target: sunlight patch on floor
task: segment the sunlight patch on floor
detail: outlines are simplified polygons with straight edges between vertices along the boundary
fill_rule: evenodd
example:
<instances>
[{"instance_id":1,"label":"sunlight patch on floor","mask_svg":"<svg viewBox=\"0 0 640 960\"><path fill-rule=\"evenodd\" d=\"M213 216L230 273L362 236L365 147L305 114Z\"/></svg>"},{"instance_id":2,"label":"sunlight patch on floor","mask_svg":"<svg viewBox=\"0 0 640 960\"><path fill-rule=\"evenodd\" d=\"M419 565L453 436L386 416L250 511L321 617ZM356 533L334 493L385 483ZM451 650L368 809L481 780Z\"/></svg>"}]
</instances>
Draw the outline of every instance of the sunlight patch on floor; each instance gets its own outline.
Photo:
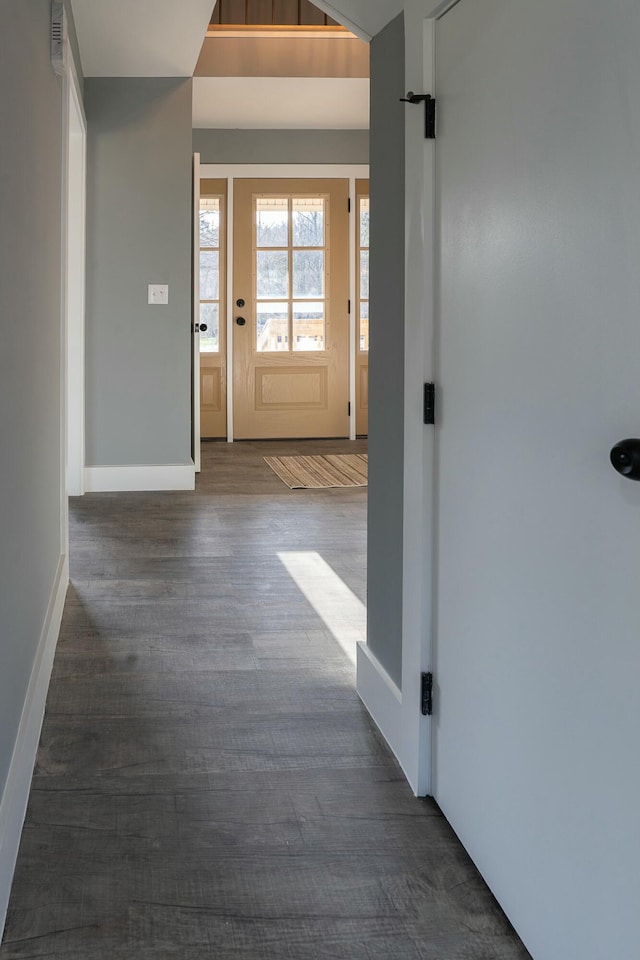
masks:
<instances>
[{"instance_id":1,"label":"sunlight patch on floor","mask_svg":"<svg viewBox=\"0 0 640 960\"><path fill-rule=\"evenodd\" d=\"M356 643L366 640L366 607L324 559L316 552L279 552L277 556L302 593L352 662L356 664Z\"/></svg>"}]
</instances>

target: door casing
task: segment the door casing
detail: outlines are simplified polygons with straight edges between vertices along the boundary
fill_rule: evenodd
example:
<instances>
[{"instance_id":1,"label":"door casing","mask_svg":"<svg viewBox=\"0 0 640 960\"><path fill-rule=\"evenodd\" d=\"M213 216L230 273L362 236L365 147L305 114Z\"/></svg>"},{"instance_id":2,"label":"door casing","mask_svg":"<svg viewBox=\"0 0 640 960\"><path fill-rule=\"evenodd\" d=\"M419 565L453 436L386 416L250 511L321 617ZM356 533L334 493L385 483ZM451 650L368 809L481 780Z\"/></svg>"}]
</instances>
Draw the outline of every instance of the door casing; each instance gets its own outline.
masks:
<instances>
[{"instance_id":1,"label":"door casing","mask_svg":"<svg viewBox=\"0 0 640 960\"><path fill-rule=\"evenodd\" d=\"M351 201L350 234L350 293L352 304L349 333L350 350L349 365L349 400L351 407L349 433L350 439L356 439L355 415L356 406L355 375L355 293L356 289L353 259L355 234L356 180L369 178L369 165L321 164L203 164L199 167L201 179L227 179L227 221L226 248L228 252L233 251L234 237L234 179L347 179L349 183L349 197ZM226 255L227 383L233 383L233 322L234 314L233 291L233 256ZM233 391L229 389L227 393L227 441L234 442L233 418Z\"/></svg>"}]
</instances>

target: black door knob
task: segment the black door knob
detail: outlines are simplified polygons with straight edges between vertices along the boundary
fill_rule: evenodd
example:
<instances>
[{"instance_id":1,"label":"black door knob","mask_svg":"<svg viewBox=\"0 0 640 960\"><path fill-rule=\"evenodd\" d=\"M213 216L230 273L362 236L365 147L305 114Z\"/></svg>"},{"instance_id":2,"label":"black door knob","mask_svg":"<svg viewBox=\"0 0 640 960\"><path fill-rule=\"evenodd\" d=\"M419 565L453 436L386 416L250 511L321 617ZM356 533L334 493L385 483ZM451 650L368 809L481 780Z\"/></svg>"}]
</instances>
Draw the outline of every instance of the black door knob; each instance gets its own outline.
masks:
<instances>
[{"instance_id":1,"label":"black door knob","mask_svg":"<svg viewBox=\"0 0 640 960\"><path fill-rule=\"evenodd\" d=\"M245 305L245 300L241 298L238 298L236 302L236 306L239 308L243 308Z\"/></svg>"},{"instance_id":2,"label":"black door knob","mask_svg":"<svg viewBox=\"0 0 640 960\"><path fill-rule=\"evenodd\" d=\"M208 328L207 324L205 323L201 323L199 326L199 331L202 332L206 332Z\"/></svg>"},{"instance_id":3,"label":"black door knob","mask_svg":"<svg viewBox=\"0 0 640 960\"><path fill-rule=\"evenodd\" d=\"M246 323L246 318L240 316L236 318L236 324L239 326L244 326Z\"/></svg>"},{"instance_id":4,"label":"black door knob","mask_svg":"<svg viewBox=\"0 0 640 960\"><path fill-rule=\"evenodd\" d=\"M611 450L610 459L613 466L621 475L633 480L640 481L640 439L627 439L616 444Z\"/></svg>"}]
</instances>

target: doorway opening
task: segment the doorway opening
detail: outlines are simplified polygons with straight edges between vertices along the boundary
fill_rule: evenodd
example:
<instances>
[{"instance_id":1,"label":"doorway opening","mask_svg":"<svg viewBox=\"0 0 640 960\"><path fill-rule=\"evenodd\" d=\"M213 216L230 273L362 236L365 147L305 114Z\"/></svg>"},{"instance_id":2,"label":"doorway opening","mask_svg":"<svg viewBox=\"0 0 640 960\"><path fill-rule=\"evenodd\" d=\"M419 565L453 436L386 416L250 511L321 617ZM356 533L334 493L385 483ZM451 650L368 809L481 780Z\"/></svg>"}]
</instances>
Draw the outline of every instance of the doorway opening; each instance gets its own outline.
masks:
<instances>
[{"instance_id":1,"label":"doorway opening","mask_svg":"<svg viewBox=\"0 0 640 960\"><path fill-rule=\"evenodd\" d=\"M200 439L353 438L367 434L369 234L368 165L220 165L199 163L199 185L194 330L194 405L194 424L200 419Z\"/></svg>"}]
</instances>

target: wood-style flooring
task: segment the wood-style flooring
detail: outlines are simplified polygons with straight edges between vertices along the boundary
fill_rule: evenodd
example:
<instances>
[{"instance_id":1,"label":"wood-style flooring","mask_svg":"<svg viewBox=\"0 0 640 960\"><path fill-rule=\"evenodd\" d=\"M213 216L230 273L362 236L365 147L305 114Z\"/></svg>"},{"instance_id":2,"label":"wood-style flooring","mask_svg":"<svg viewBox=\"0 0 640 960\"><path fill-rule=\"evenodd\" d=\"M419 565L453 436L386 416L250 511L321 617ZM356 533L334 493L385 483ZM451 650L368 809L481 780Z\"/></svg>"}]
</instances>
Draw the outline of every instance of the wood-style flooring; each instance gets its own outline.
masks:
<instances>
[{"instance_id":1,"label":"wood-style flooring","mask_svg":"<svg viewBox=\"0 0 640 960\"><path fill-rule=\"evenodd\" d=\"M344 649L362 632L358 602L365 599L366 489L290 491L261 460L264 454L364 452L363 443L326 442L205 444L197 493L90 495L72 502L71 581L0 960L432 960L526 960L527 954L433 801L414 799L398 767L355 694L353 666ZM325 596L335 574L350 589L336 588L337 620L318 614L314 595ZM299 584L291 574L311 555L313 560Z\"/></svg>"}]
</instances>

